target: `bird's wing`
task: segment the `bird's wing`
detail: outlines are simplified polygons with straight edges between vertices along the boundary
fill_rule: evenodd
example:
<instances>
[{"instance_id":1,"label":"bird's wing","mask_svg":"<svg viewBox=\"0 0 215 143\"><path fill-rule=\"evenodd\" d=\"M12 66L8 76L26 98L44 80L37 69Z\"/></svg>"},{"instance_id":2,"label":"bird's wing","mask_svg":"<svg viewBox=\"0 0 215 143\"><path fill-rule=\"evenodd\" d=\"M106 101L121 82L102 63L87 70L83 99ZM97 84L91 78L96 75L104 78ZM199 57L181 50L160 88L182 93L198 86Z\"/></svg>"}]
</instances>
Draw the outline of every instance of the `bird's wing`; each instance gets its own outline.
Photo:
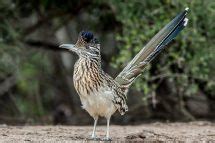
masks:
<instances>
[{"instance_id":1,"label":"bird's wing","mask_svg":"<svg viewBox=\"0 0 215 143\"><path fill-rule=\"evenodd\" d=\"M184 11L179 14L170 22L153 37L146 45L129 63L123 70L115 79L115 81L119 83L122 87L128 88L139 75L141 74L143 70L150 61L169 43L175 38L178 34L187 24L188 20L186 17L188 10L188 8L187 7Z\"/></svg>"}]
</instances>

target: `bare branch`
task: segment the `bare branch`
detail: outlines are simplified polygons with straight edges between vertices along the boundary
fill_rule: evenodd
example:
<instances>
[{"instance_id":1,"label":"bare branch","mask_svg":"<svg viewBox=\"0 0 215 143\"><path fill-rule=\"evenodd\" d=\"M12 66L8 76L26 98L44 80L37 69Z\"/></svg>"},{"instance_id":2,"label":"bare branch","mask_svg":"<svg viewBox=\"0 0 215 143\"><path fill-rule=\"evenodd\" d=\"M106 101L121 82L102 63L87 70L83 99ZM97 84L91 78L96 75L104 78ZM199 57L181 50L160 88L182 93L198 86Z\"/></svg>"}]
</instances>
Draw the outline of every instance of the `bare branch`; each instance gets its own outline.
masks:
<instances>
[{"instance_id":1,"label":"bare branch","mask_svg":"<svg viewBox=\"0 0 215 143\"><path fill-rule=\"evenodd\" d=\"M29 40L26 40L24 43L30 46L37 48L45 49L55 51L69 51L65 49L59 47L59 45L44 41Z\"/></svg>"}]
</instances>

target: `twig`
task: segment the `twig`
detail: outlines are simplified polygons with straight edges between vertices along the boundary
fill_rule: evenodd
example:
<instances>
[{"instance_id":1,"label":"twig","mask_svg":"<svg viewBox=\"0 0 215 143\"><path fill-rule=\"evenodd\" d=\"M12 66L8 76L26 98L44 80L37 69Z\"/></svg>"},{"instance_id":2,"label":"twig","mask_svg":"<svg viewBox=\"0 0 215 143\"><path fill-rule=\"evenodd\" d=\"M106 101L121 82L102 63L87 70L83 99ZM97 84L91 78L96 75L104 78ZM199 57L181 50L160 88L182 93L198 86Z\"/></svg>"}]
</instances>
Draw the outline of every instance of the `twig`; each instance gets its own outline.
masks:
<instances>
[{"instance_id":1,"label":"twig","mask_svg":"<svg viewBox=\"0 0 215 143\"><path fill-rule=\"evenodd\" d=\"M24 40L24 43L30 46L38 48L50 50L57 51L68 51L68 50L61 48L55 44L49 42L43 41L30 40L26 40L25 42Z\"/></svg>"},{"instance_id":2,"label":"twig","mask_svg":"<svg viewBox=\"0 0 215 143\"><path fill-rule=\"evenodd\" d=\"M185 74L176 73L172 74L166 73L168 74L162 74L154 76L153 75L149 81L153 81L159 79L167 78L174 77L172 78L183 77L188 77L199 80L204 81L212 81L210 80L201 78L196 76Z\"/></svg>"}]
</instances>

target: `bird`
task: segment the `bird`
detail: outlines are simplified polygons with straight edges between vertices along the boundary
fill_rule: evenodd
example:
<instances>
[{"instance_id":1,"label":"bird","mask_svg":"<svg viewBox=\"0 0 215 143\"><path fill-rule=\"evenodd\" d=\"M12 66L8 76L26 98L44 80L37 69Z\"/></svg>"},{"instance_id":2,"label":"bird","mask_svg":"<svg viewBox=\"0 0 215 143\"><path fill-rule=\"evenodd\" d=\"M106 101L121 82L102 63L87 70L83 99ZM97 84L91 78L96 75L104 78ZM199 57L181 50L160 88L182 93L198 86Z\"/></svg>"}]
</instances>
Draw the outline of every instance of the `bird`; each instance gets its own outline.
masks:
<instances>
[{"instance_id":1,"label":"bird","mask_svg":"<svg viewBox=\"0 0 215 143\"><path fill-rule=\"evenodd\" d=\"M186 17L189 8L187 8L180 13L153 37L140 51L114 79L109 75L103 71L101 64L101 57L100 48L101 46L99 40L95 37L93 33L88 31L81 31L75 44L62 44L58 47L66 49L77 54L79 57L74 66L74 70L73 77L74 86L80 98L82 105L83 109L85 109L94 120L94 124L91 139L98 139L96 135L96 128L99 117L104 117L107 121L106 136L102 139L107 140L111 140L109 132L110 120L112 115L117 111L122 115L123 115L128 111L128 107L126 103L128 90L131 85L135 80L138 77L142 74L144 68L169 44L188 23L188 18Z\"/></svg>"}]
</instances>

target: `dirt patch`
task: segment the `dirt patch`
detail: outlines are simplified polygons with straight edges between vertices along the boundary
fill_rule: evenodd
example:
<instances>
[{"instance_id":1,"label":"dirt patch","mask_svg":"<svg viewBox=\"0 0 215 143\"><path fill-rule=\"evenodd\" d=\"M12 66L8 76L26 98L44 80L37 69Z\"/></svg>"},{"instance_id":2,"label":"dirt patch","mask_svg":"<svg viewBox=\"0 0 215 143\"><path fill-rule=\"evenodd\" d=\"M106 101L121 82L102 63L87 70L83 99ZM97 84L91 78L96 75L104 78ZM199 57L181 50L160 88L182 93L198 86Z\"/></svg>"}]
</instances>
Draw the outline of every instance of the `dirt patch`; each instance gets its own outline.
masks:
<instances>
[{"instance_id":1,"label":"dirt patch","mask_svg":"<svg viewBox=\"0 0 215 143\"><path fill-rule=\"evenodd\" d=\"M110 133L113 142L116 141L124 141L128 142L133 141L153 141L160 142L179 141L192 142L197 141L201 142L205 141L210 142L215 142L215 124L207 122L193 122L189 123L161 123L145 124L133 126L122 126L112 125L110 129ZM89 138L92 130L92 126L12 126L0 125L0 142L75 142L73 141L80 142L93 142ZM106 126L98 126L97 135L100 139L104 138Z\"/></svg>"}]
</instances>

